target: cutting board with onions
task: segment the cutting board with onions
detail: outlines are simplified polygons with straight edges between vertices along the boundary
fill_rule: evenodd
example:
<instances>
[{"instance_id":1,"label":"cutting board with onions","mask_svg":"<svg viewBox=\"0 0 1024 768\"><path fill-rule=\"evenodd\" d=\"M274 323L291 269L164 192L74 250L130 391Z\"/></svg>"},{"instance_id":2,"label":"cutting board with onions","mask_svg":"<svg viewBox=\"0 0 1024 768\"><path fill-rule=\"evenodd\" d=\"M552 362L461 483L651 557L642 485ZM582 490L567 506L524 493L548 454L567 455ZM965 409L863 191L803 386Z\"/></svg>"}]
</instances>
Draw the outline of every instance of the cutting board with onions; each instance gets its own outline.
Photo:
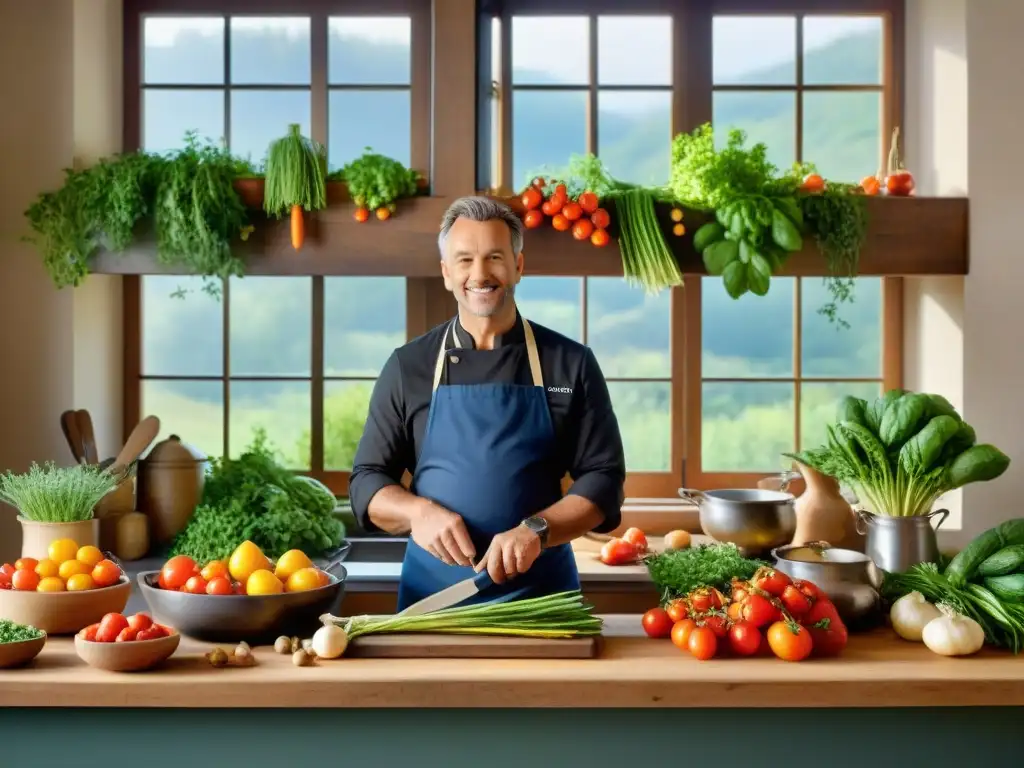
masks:
<instances>
[{"instance_id":1,"label":"cutting board with onions","mask_svg":"<svg viewBox=\"0 0 1024 768\"><path fill-rule=\"evenodd\" d=\"M383 634L358 637L351 641L345 653L346 657L377 658L475 658L508 659L524 658L535 659L587 659L596 656L599 638L590 637L584 638L557 639L409 633L405 634Z\"/></svg>"}]
</instances>

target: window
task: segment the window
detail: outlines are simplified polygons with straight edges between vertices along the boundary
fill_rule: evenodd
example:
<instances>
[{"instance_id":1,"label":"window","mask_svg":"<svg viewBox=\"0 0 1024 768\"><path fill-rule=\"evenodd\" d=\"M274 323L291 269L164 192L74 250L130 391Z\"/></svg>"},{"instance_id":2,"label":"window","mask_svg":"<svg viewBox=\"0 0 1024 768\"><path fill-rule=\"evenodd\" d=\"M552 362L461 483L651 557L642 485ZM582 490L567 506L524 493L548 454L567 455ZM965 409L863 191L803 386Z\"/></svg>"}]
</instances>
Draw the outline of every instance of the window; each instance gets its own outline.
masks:
<instances>
[{"instance_id":1,"label":"window","mask_svg":"<svg viewBox=\"0 0 1024 768\"><path fill-rule=\"evenodd\" d=\"M838 305L847 327L835 325L817 312L830 298L821 278L774 277L767 297L746 296L737 302L728 297L719 278L701 278L701 309L693 324L700 327L700 378L688 393L690 410L701 429L688 432L689 482L700 487L745 483L789 465L780 452L814 446L825 440L824 425L833 419L837 400L846 395L869 398L898 383L899 371L883 364L885 350L900 346L893 307L899 279L855 278L853 302ZM787 16L716 16L713 21L713 122L718 137L734 127L746 130L749 142L764 141L780 169L804 159L814 161L825 178L853 182L879 171L892 121L886 117L890 95L882 77L884 29L881 16Z\"/></svg>"},{"instance_id":2,"label":"window","mask_svg":"<svg viewBox=\"0 0 1024 768\"><path fill-rule=\"evenodd\" d=\"M146 276L138 280L139 353L125 361L139 391L126 396L126 424L133 425L141 413L155 413L162 419L162 438L174 433L211 456L238 456L261 429L286 466L326 479L336 492L344 493L376 376L392 350L407 340L407 281L401 277L249 277L227 281L219 300L203 292L198 277ZM233 152L260 165L269 142L285 133L290 122L327 144L331 169L340 167L369 147L410 165L412 152L412 20L410 16L260 17L229 15L191 18L152 16L143 18L139 145L151 151L180 149L187 131L195 131L200 139L225 140ZM314 18L327 42L326 50L313 62ZM326 73L324 87L313 89L315 72Z\"/></svg>"}]
</instances>

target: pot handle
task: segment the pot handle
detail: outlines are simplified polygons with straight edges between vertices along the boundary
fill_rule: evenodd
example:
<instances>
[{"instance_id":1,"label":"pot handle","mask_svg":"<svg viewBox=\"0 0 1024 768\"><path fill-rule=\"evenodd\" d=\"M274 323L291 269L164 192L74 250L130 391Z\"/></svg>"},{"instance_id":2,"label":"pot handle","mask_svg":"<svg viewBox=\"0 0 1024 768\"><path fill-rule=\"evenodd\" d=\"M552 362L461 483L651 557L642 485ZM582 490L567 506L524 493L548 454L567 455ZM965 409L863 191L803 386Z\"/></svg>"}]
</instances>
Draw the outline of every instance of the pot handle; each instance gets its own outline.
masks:
<instances>
[{"instance_id":1,"label":"pot handle","mask_svg":"<svg viewBox=\"0 0 1024 768\"><path fill-rule=\"evenodd\" d=\"M854 523L855 529L859 535L865 536L868 533L867 512L861 509L854 509Z\"/></svg>"},{"instance_id":2,"label":"pot handle","mask_svg":"<svg viewBox=\"0 0 1024 768\"><path fill-rule=\"evenodd\" d=\"M937 516L941 516L938 520L934 527L937 530L948 517L950 513L948 509L941 509L933 512L927 515L930 523L931 519Z\"/></svg>"},{"instance_id":3,"label":"pot handle","mask_svg":"<svg viewBox=\"0 0 1024 768\"><path fill-rule=\"evenodd\" d=\"M704 493L695 489L679 488L677 492L680 497L698 506L703 501L707 499Z\"/></svg>"},{"instance_id":4,"label":"pot handle","mask_svg":"<svg viewBox=\"0 0 1024 768\"><path fill-rule=\"evenodd\" d=\"M326 572L330 572L343 562L351 546L351 542L346 539L342 541L339 547L326 554L327 563L321 568Z\"/></svg>"}]
</instances>

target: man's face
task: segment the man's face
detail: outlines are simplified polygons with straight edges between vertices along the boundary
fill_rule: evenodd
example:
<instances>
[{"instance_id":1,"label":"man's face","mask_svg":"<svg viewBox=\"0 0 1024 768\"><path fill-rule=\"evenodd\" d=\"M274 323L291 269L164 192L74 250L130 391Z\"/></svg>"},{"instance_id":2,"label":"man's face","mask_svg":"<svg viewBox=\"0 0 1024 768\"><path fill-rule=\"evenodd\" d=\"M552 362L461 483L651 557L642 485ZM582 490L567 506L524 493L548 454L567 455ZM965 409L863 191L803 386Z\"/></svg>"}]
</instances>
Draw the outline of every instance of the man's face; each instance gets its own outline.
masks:
<instances>
[{"instance_id":1,"label":"man's face","mask_svg":"<svg viewBox=\"0 0 1024 768\"><path fill-rule=\"evenodd\" d=\"M441 264L445 287L453 293L460 306L478 317L490 317L499 312L513 296L523 270L523 255L512 253L510 229L501 219L479 222L459 217L450 230L446 243L446 252Z\"/></svg>"}]
</instances>

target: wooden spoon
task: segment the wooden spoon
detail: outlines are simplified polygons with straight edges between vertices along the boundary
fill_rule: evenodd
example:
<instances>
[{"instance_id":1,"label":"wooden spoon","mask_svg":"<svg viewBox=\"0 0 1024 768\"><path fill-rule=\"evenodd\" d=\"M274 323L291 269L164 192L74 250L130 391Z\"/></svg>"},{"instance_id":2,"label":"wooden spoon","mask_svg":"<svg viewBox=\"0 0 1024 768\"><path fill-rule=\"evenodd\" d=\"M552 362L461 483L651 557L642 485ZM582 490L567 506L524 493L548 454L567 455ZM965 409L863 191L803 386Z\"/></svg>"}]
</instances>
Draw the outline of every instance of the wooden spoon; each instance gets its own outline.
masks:
<instances>
[{"instance_id":1,"label":"wooden spoon","mask_svg":"<svg viewBox=\"0 0 1024 768\"><path fill-rule=\"evenodd\" d=\"M158 418L154 416L147 416L138 423L133 429L122 448L117 455L108 471L114 474L122 472L133 462L137 460L158 435L161 426Z\"/></svg>"},{"instance_id":2,"label":"wooden spoon","mask_svg":"<svg viewBox=\"0 0 1024 768\"><path fill-rule=\"evenodd\" d=\"M89 411L84 409L79 409L76 413L78 427L81 437L84 456L88 464L98 464L99 462L95 439L93 423Z\"/></svg>"},{"instance_id":3,"label":"wooden spoon","mask_svg":"<svg viewBox=\"0 0 1024 768\"><path fill-rule=\"evenodd\" d=\"M61 418L61 426L70 450L76 463L80 464L85 463L84 452L82 445L82 438L78 428L77 421L76 412L72 410L67 410L62 413Z\"/></svg>"}]
</instances>

